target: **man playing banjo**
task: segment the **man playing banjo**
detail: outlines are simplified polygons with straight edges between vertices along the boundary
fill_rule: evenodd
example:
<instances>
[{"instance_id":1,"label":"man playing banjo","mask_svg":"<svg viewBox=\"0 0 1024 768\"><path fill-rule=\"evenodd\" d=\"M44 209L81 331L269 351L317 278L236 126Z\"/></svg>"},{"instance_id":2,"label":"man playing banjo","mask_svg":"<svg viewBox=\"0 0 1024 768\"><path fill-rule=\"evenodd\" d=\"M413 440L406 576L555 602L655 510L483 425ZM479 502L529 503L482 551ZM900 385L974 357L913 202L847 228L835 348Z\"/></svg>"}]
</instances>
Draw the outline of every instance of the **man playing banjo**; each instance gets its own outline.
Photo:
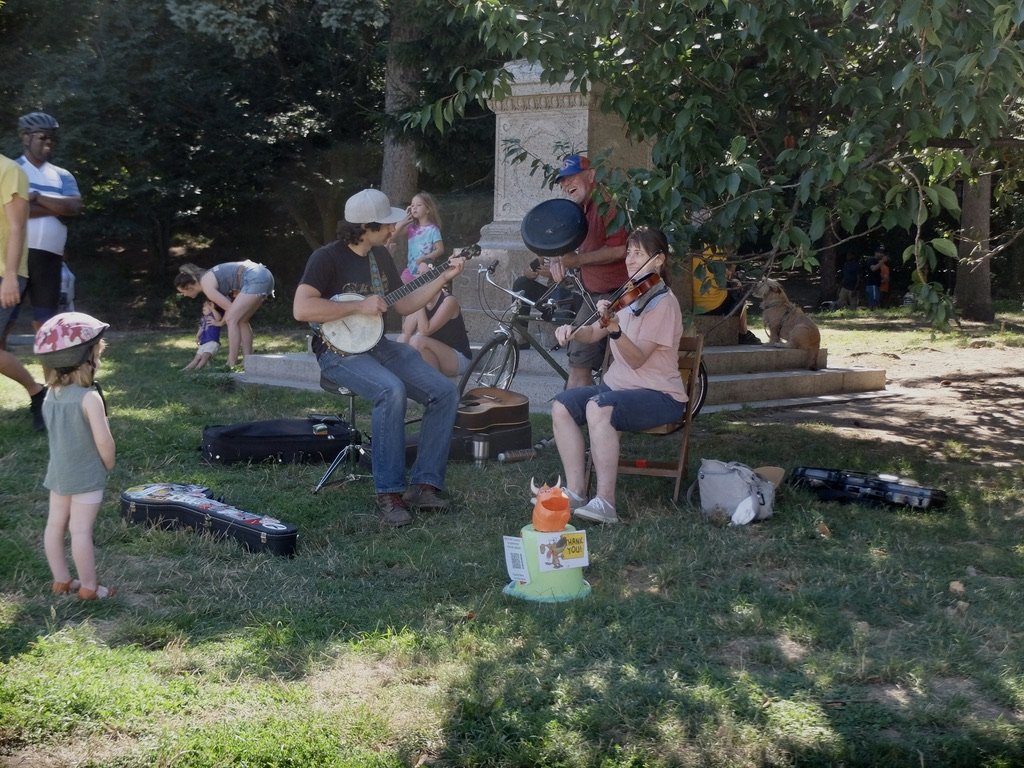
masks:
<instances>
[{"instance_id":1,"label":"man playing banjo","mask_svg":"<svg viewBox=\"0 0 1024 768\"><path fill-rule=\"evenodd\" d=\"M449 379L427 364L415 349L382 336L387 293L403 285L386 244L406 211L393 207L384 192L368 188L350 197L345 204L344 221L338 225L339 239L312 252L294 296L293 313L296 320L312 324L317 331L312 342L323 376L373 403L371 453L378 514L383 524L396 527L411 523L410 508L446 509L450 504L438 494L443 488L451 438L459 401L458 389ZM462 271L464 259L454 256L436 276L392 303L401 315L409 315L424 306L444 285ZM412 467L408 491L405 480L405 419L408 397L425 406L416 461Z\"/></svg>"}]
</instances>

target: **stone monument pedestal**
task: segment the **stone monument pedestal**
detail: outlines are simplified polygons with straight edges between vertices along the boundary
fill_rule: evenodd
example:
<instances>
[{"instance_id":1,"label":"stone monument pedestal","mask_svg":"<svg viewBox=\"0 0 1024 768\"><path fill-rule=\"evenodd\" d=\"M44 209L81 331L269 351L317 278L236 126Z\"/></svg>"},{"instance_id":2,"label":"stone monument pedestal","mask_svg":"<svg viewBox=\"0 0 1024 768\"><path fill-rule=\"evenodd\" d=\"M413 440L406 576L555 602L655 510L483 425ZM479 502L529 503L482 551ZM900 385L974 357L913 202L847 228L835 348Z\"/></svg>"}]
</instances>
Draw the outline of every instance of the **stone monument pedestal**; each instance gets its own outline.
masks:
<instances>
[{"instance_id":1,"label":"stone monument pedestal","mask_svg":"<svg viewBox=\"0 0 1024 768\"><path fill-rule=\"evenodd\" d=\"M554 85L541 82L541 69L521 60L505 64L514 77L510 97L489 103L496 116L494 220L481 229L481 263L499 262L494 275L496 282L509 287L536 256L527 250L520 234L521 221L527 212L543 201L561 196L557 188L549 189L540 174L531 174L530 162L512 164L505 156L505 141L515 139L524 150L556 167L565 154L577 152L593 157L606 155L610 164L617 168L648 167L650 163L650 146L631 141L618 117L601 112L595 91L585 95L571 89L569 81ZM477 342L483 340L479 328L493 329L493 321L484 322L475 317L481 306L476 287L477 276L475 264L471 263L453 287L465 311L471 339ZM485 300L490 307L505 307L512 300L490 288Z\"/></svg>"}]
</instances>

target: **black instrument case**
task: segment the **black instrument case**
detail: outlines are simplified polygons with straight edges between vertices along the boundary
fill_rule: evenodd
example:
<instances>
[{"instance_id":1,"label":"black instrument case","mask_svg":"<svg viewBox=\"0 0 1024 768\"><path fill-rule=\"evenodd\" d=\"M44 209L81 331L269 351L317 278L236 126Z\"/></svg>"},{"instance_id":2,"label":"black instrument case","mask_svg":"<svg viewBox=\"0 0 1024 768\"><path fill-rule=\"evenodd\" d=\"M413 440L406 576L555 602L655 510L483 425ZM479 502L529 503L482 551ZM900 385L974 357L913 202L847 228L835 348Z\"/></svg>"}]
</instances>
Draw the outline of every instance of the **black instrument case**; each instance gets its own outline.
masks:
<instances>
[{"instance_id":1,"label":"black instrument case","mask_svg":"<svg viewBox=\"0 0 1024 768\"><path fill-rule=\"evenodd\" d=\"M279 419L204 427L202 435L201 454L207 462L225 464L240 462L274 461L279 463L330 462L348 445L361 443L362 436L346 422L335 416L311 416L301 419Z\"/></svg>"},{"instance_id":2,"label":"black instrument case","mask_svg":"<svg viewBox=\"0 0 1024 768\"><path fill-rule=\"evenodd\" d=\"M265 551L277 555L294 556L297 545L298 527L270 517L247 512L215 499L210 491L203 486L165 483L153 483L131 487L120 495L122 515L129 522L147 524L161 528L189 528L218 537L226 537L238 540L249 550L255 552Z\"/></svg>"},{"instance_id":3,"label":"black instrument case","mask_svg":"<svg viewBox=\"0 0 1024 768\"><path fill-rule=\"evenodd\" d=\"M942 507L947 501L946 493L940 490L924 487L913 480L885 474L870 474L857 471L800 466L793 469L788 482L793 486L811 488L823 501L858 502L904 506L922 509Z\"/></svg>"}]
</instances>

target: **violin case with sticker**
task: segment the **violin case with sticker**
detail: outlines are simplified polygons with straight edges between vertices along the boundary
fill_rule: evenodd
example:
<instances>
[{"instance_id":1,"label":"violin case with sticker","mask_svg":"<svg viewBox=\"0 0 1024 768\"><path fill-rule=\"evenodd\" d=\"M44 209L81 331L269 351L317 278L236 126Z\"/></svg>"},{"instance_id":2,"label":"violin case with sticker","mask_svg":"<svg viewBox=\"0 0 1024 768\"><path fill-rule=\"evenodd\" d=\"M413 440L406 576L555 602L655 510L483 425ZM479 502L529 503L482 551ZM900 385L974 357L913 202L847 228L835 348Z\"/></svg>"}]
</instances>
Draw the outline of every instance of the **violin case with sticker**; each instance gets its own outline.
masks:
<instances>
[{"instance_id":1,"label":"violin case with sticker","mask_svg":"<svg viewBox=\"0 0 1024 768\"><path fill-rule=\"evenodd\" d=\"M331 462L348 445L362 443L361 434L345 421L335 416L314 415L299 419L279 419L223 425L208 426L203 429L200 449L202 457L207 463L226 464L245 462L273 461L278 463Z\"/></svg>"},{"instance_id":2,"label":"violin case with sticker","mask_svg":"<svg viewBox=\"0 0 1024 768\"><path fill-rule=\"evenodd\" d=\"M298 528L269 516L244 511L215 498L204 486L164 483L152 483L132 487L120 493L122 517L129 522L149 525L164 529L187 528L219 538L232 538L239 541L251 552L265 552L290 557L296 553Z\"/></svg>"},{"instance_id":3,"label":"violin case with sticker","mask_svg":"<svg viewBox=\"0 0 1024 768\"><path fill-rule=\"evenodd\" d=\"M825 501L854 502L883 505L902 506L923 509L943 507L948 498L944 491L922 486L914 480L886 474L870 474L857 471L799 466L793 469L788 482L795 487L809 488Z\"/></svg>"}]
</instances>

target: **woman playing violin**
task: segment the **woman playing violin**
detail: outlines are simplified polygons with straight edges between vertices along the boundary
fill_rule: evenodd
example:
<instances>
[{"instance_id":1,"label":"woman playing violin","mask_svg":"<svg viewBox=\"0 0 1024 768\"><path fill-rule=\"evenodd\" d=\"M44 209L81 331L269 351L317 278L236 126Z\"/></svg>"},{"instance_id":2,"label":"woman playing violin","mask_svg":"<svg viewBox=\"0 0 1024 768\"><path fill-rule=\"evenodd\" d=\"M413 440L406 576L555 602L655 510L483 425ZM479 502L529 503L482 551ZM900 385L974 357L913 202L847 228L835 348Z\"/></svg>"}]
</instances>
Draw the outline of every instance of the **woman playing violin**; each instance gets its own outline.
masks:
<instances>
[{"instance_id":1,"label":"woman playing violin","mask_svg":"<svg viewBox=\"0 0 1024 768\"><path fill-rule=\"evenodd\" d=\"M628 237L625 263L632 280L610 299L599 301L600 322L576 328L564 324L555 330L557 340L564 345L571 338L592 343L606 337L610 340L612 360L601 385L568 389L556 396L552 409L554 435L566 478L566 488L574 515L587 520L606 523L618 522L615 500L620 431L640 431L683 418L687 394L678 369L678 347L682 332L681 306L667 284L668 243L662 231L641 226ZM588 501L584 497L585 450L584 423L588 428L597 481L596 496Z\"/></svg>"}]
</instances>

